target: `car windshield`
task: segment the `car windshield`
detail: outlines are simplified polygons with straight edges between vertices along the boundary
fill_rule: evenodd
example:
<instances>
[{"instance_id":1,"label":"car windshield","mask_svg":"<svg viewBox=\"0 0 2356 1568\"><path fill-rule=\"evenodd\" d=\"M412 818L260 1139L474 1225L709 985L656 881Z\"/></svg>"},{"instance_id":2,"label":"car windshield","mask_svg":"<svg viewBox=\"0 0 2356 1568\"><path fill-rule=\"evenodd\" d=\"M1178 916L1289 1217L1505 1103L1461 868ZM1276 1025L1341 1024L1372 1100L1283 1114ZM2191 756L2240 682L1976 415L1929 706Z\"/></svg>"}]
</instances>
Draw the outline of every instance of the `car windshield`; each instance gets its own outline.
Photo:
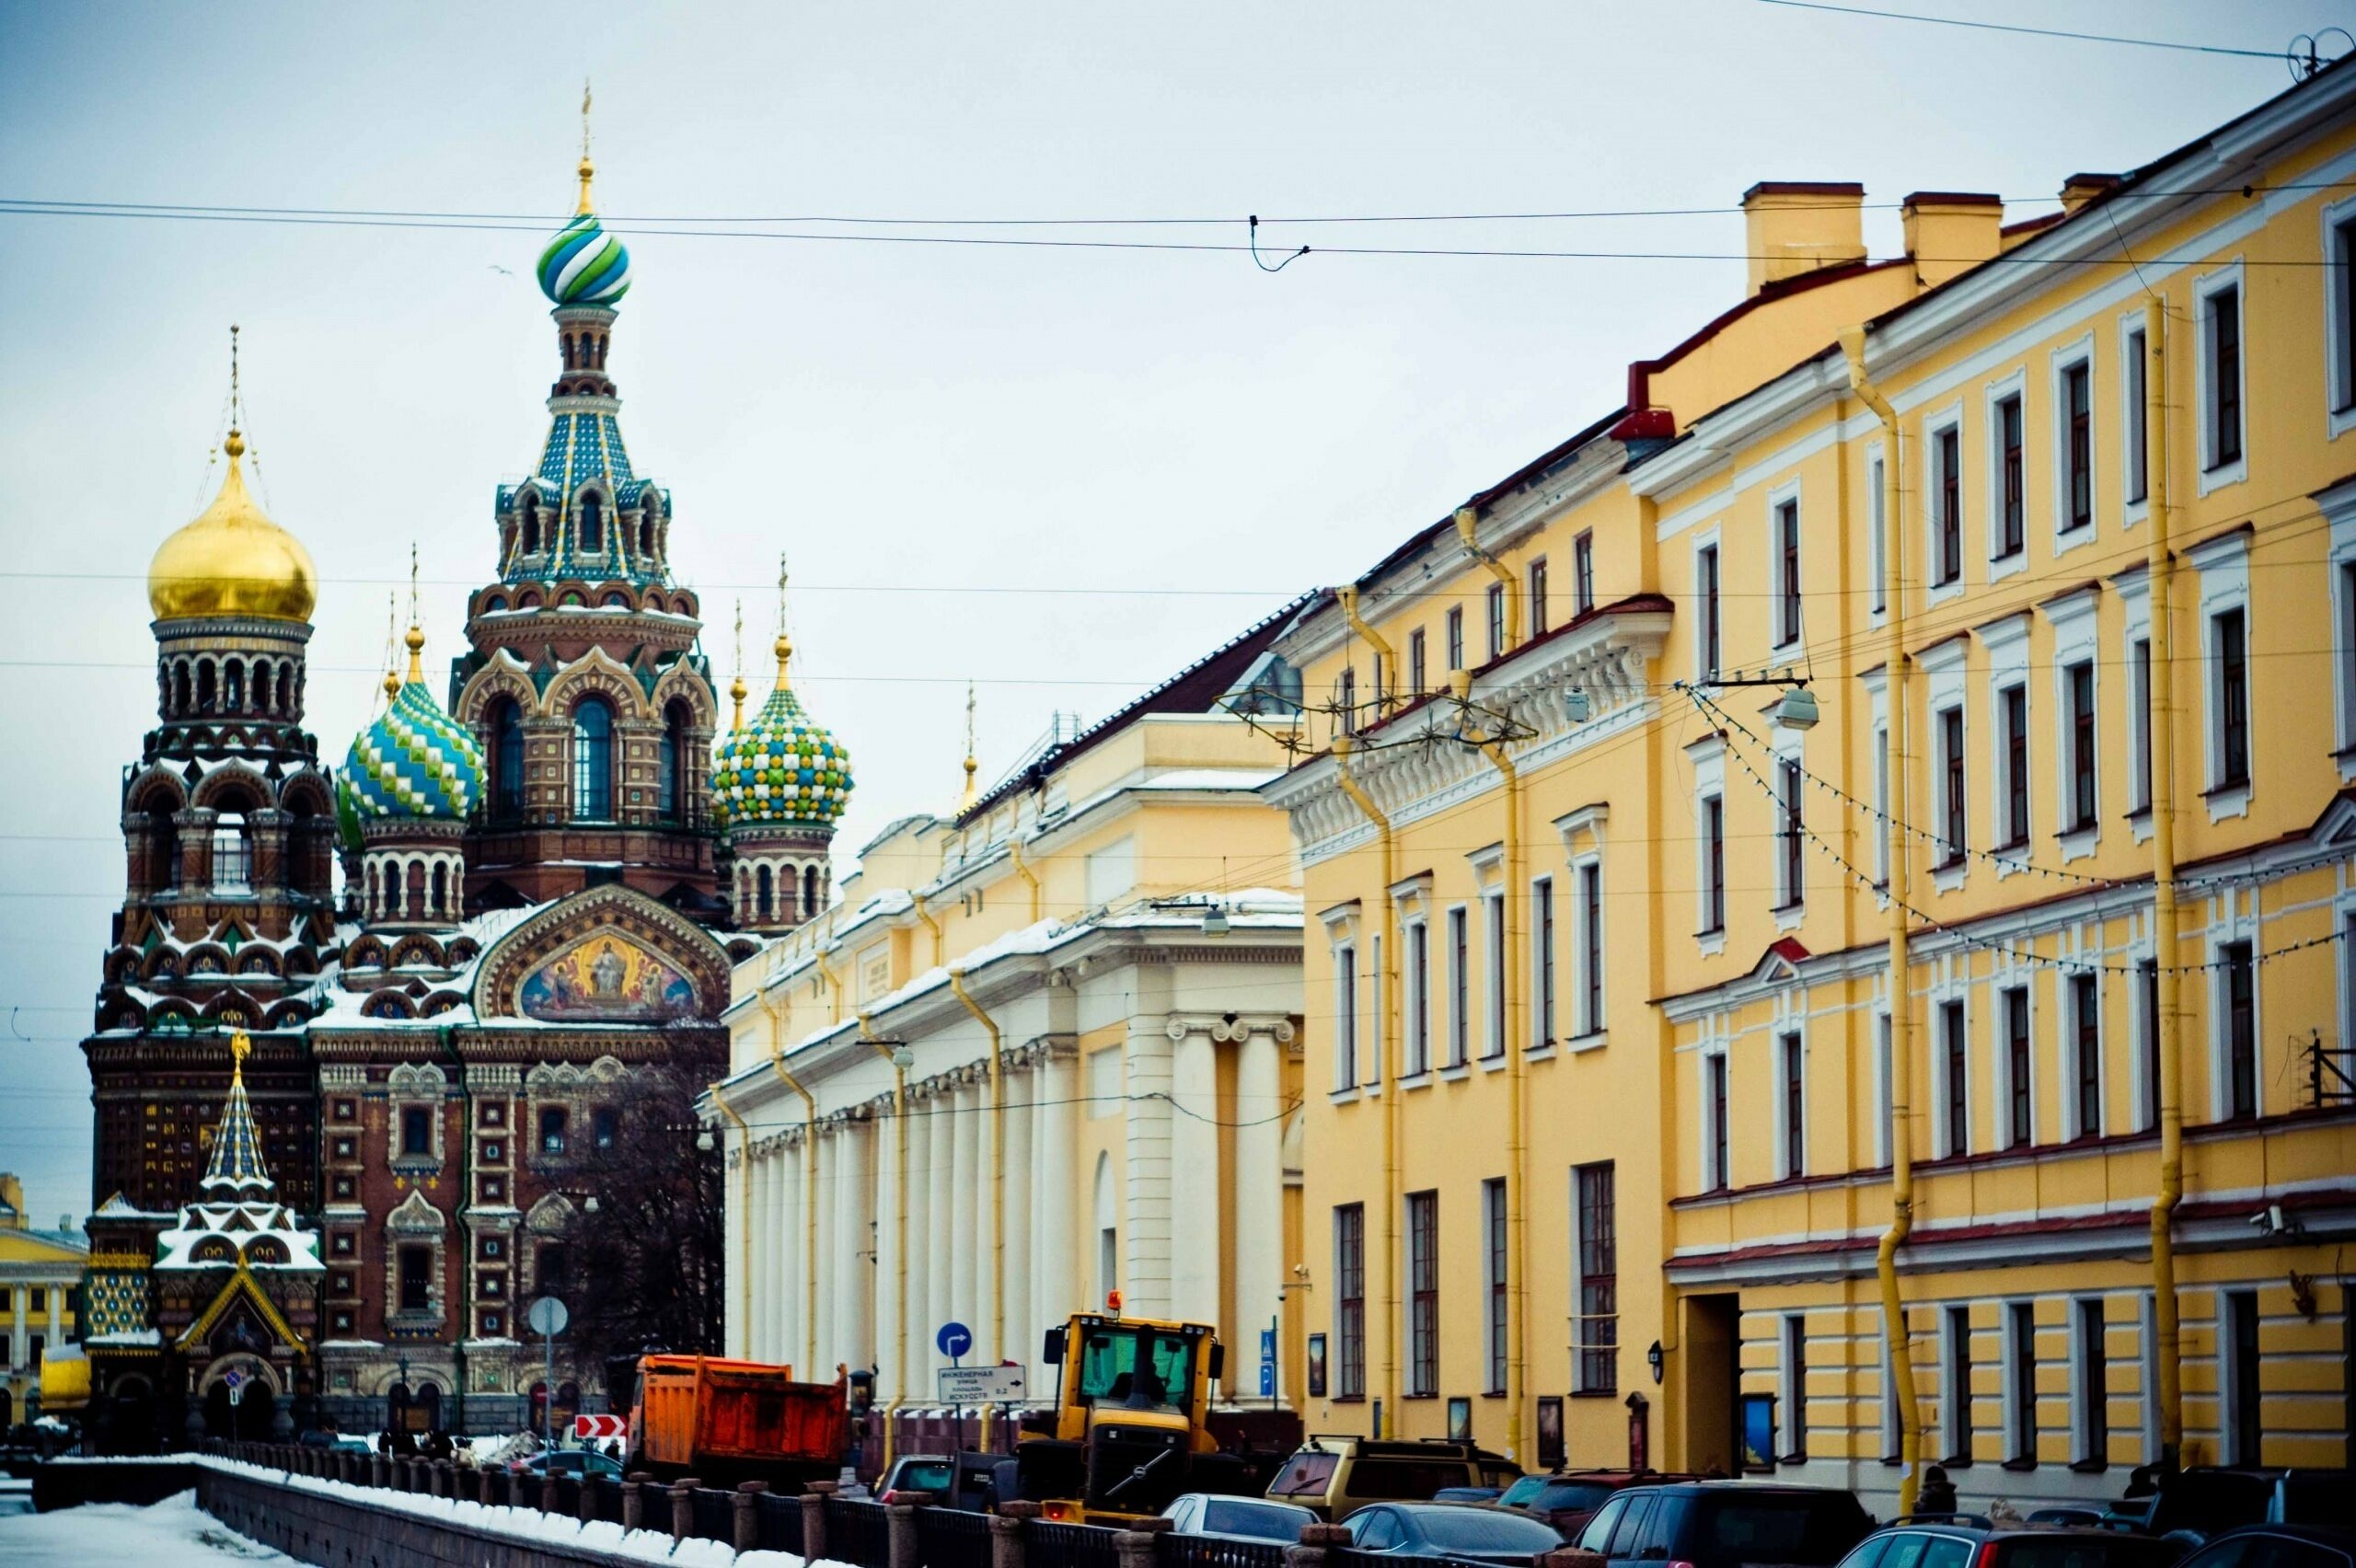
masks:
<instances>
[{"instance_id":1,"label":"car windshield","mask_svg":"<svg viewBox=\"0 0 2356 1568\"><path fill-rule=\"evenodd\" d=\"M1190 1400L1196 1335L1122 1325L1098 1324L1086 1329L1080 1357L1078 1392L1080 1399L1143 1409L1184 1407Z\"/></svg>"},{"instance_id":2,"label":"car windshield","mask_svg":"<svg viewBox=\"0 0 2356 1568\"><path fill-rule=\"evenodd\" d=\"M1306 1495L1323 1495L1336 1468L1339 1456L1331 1451L1305 1450L1295 1453L1268 1490L1270 1496Z\"/></svg>"},{"instance_id":3,"label":"car windshield","mask_svg":"<svg viewBox=\"0 0 2356 1568\"><path fill-rule=\"evenodd\" d=\"M901 1467L894 1484L896 1490L924 1491L945 1494L953 1489L953 1466L946 1460L908 1461Z\"/></svg>"},{"instance_id":4,"label":"car windshield","mask_svg":"<svg viewBox=\"0 0 2356 1568\"><path fill-rule=\"evenodd\" d=\"M1519 1482L1499 1501L1508 1504L1551 1511L1576 1511L1598 1509L1614 1490L1607 1484L1595 1482L1552 1482L1542 1478L1526 1478L1524 1482Z\"/></svg>"},{"instance_id":5,"label":"car windshield","mask_svg":"<svg viewBox=\"0 0 2356 1568\"><path fill-rule=\"evenodd\" d=\"M2116 1532L2091 1532L2071 1535L2028 1536L2002 1540L2000 1568L2165 1568L2180 1555L2177 1548L2156 1539Z\"/></svg>"},{"instance_id":6,"label":"car windshield","mask_svg":"<svg viewBox=\"0 0 2356 1568\"><path fill-rule=\"evenodd\" d=\"M1541 1522L1517 1515L1470 1507L1460 1509L1435 1509L1416 1515L1416 1529L1430 1545L1449 1552L1496 1552L1534 1553L1552 1551L1563 1544L1559 1533Z\"/></svg>"},{"instance_id":7,"label":"car windshield","mask_svg":"<svg viewBox=\"0 0 2356 1568\"><path fill-rule=\"evenodd\" d=\"M1298 1540L1301 1526L1317 1521L1307 1509L1229 1497L1210 1497L1204 1502L1199 1528L1205 1531L1288 1542Z\"/></svg>"}]
</instances>

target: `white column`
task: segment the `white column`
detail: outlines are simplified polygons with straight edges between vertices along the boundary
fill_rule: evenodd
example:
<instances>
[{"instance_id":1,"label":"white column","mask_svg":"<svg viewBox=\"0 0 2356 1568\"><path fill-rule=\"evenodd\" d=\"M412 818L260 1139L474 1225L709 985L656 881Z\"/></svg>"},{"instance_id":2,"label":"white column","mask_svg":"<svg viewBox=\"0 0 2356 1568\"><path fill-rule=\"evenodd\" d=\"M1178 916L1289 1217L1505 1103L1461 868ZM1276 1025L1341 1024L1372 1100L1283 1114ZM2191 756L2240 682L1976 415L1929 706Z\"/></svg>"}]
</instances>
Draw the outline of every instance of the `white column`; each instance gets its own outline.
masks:
<instances>
[{"instance_id":1,"label":"white column","mask_svg":"<svg viewBox=\"0 0 2356 1568\"><path fill-rule=\"evenodd\" d=\"M47 1344L52 1348L62 1347L64 1342L62 1322L64 1297L67 1286L62 1283L51 1285L47 1291L48 1330Z\"/></svg>"},{"instance_id":2,"label":"white column","mask_svg":"<svg viewBox=\"0 0 2356 1568\"><path fill-rule=\"evenodd\" d=\"M904 1397L912 1402L926 1400L930 1385L930 1256L927 1239L932 1225L930 1133L933 1124L925 1113L930 1107L930 1101L910 1098L905 1133L908 1142L908 1216L907 1248L909 1267L904 1352L906 1373Z\"/></svg>"},{"instance_id":3,"label":"white column","mask_svg":"<svg viewBox=\"0 0 2356 1568\"><path fill-rule=\"evenodd\" d=\"M747 1316L740 1351L748 1359L760 1357L766 1351L768 1337L766 1317L769 1306L761 1284L772 1257L773 1206L769 1188L770 1168L767 1154L756 1154L748 1141L744 1154L748 1167L740 1180L740 1192L745 1195L749 1232L742 1255L746 1273L745 1289Z\"/></svg>"},{"instance_id":4,"label":"white column","mask_svg":"<svg viewBox=\"0 0 2356 1568\"><path fill-rule=\"evenodd\" d=\"M1121 1286L1127 1309L1139 1316L1171 1317L1172 1117L1169 1099L1172 1084L1172 1044L1166 1019L1137 1017L1130 1020L1126 1043L1127 1101L1124 1107L1127 1170L1121 1230Z\"/></svg>"},{"instance_id":5,"label":"white column","mask_svg":"<svg viewBox=\"0 0 2356 1568\"><path fill-rule=\"evenodd\" d=\"M839 1178L839 1134L823 1123L827 1129L819 1136L816 1187L808 1199L808 1221L816 1227L818 1285L812 1337L813 1360L804 1376L819 1380L831 1372L834 1334L833 1297L828 1285L839 1264L829 1199Z\"/></svg>"},{"instance_id":6,"label":"white column","mask_svg":"<svg viewBox=\"0 0 2356 1568\"><path fill-rule=\"evenodd\" d=\"M795 1192L801 1152L799 1147L781 1138L774 1158L776 1255L768 1278L776 1300L771 1311L773 1360L800 1366L802 1359L795 1344L800 1312L792 1284L803 1241L803 1233L796 1224Z\"/></svg>"},{"instance_id":7,"label":"white column","mask_svg":"<svg viewBox=\"0 0 2356 1568\"><path fill-rule=\"evenodd\" d=\"M872 1359L870 1339L872 1324L867 1291L872 1270L864 1255L871 1242L864 1211L869 1188L866 1168L868 1123L846 1122L838 1137L842 1158L838 1169L836 1214L837 1236L835 1318L837 1350L826 1368L830 1374L837 1360L854 1368L868 1366Z\"/></svg>"},{"instance_id":8,"label":"white column","mask_svg":"<svg viewBox=\"0 0 2356 1568\"><path fill-rule=\"evenodd\" d=\"M1172 1043L1169 1115L1169 1309L1172 1317L1187 1321L1218 1324L1221 1296L1221 1239L1217 1048L1209 1033L1204 1029L1188 1030Z\"/></svg>"},{"instance_id":9,"label":"white column","mask_svg":"<svg viewBox=\"0 0 2356 1568\"><path fill-rule=\"evenodd\" d=\"M878 1375L875 1393L879 1405L905 1396L907 1389L907 1332L898 1311L897 1286L899 1262L899 1140L906 1135L906 1118L886 1115L878 1121L874 1152L876 1173L875 1260L872 1271L874 1312L878 1347Z\"/></svg>"},{"instance_id":10,"label":"white column","mask_svg":"<svg viewBox=\"0 0 2356 1568\"><path fill-rule=\"evenodd\" d=\"M1256 1396L1257 1359L1257 1335L1280 1310L1282 1274L1283 1138L1281 1070L1282 1047L1273 1032L1255 1028L1244 1040L1239 1055L1234 1113L1235 1138L1234 1221L1237 1322L1229 1393Z\"/></svg>"},{"instance_id":11,"label":"white column","mask_svg":"<svg viewBox=\"0 0 2356 1568\"><path fill-rule=\"evenodd\" d=\"M1092 1304L1080 1300L1077 1292L1082 1243L1074 1228L1074 1141L1080 1118L1077 1104L1079 1068L1075 1055L1057 1053L1051 1048L1039 1066L1034 1097L1034 1147L1036 1163L1032 1221L1033 1300L1036 1324L1042 1329L1060 1323L1071 1311ZM1029 1365L1028 1385L1034 1400L1052 1403L1057 1369L1036 1360L1042 1336L1036 1334L1021 1354Z\"/></svg>"},{"instance_id":12,"label":"white column","mask_svg":"<svg viewBox=\"0 0 2356 1568\"><path fill-rule=\"evenodd\" d=\"M940 1325L953 1317L952 1258L956 1248L953 1234L958 1211L953 1184L955 1091L947 1085L939 1085L926 1103L930 1153L930 1182L929 1223L921 1242L928 1262L928 1311L918 1327L926 1350L926 1370L918 1398L930 1404L937 1387L931 1372L947 1363L935 1347L934 1339Z\"/></svg>"},{"instance_id":13,"label":"white column","mask_svg":"<svg viewBox=\"0 0 2356 1568\"><path fill-rule=\"evenodd\" d=\"M745 1348L744 1283L745 1263L743 1240L749 1224L738 1170L723 1168L723 1274L724 1287L722 1343L730 1354L741 1354ZM12 1344L12 1357L22 1342L22 1308L20 1297L17 1314L17 1333ZM737 1161L750 1159L749 1147L740 1142L734 1153Z\"/></svg>"},{"instance_id":14,"label":"white column","mask_svg":"<svg viewBox=\"0 0 2356 1568\"><path fill-rule=\"evenodd\" d=\"M952 1265L952 1289L949 1316L983 1333L987 1321L977 1310L978 1255L987 1242L987 1225L976 1227L976 1219L983 1212L983 1173L980 1161L982 1101L976 1084L961 1084L954 1098L955 1113L952 1119L954 1166L952 1180L955 1219L942 1229L941 1241L949 1248Z\"/></svg>"},{"instance_id":15,"label":"white column","mask_svg":"<svg viewBox=\"0 0 2356 1568\"><path fill-rule=\"evenodd\" d=\"M1006 1344L998 1352L1003 1358L1028 1364L1040 1337L1031 1314L1031 1241L1034 1141L1032 1124L1034 1075L1008 1066L1005 1070L1005 1247L1004 1258Z\"/></svg>"}]
</instances>

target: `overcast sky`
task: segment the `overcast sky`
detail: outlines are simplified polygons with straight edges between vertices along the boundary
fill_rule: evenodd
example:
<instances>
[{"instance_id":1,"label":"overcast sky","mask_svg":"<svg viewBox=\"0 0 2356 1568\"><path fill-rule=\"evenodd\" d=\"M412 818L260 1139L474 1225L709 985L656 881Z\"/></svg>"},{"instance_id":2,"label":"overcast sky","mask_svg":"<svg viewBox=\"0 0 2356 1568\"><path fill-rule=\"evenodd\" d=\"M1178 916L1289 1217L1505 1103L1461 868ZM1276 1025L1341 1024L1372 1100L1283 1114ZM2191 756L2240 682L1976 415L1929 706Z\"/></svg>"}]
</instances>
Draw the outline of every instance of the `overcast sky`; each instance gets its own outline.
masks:
<instances>
[{"instance_id":1,"label":"overcast sky","mask_svg":"<svg viewBox=\"0 0 2356 1568\"><path fill-rule=\"evenodd\" d=\"M598 203L618 230L777 217L789 233L1242 242L1245 219L1730 207L1756 179L1860 179L1884 203L1919 188L2002 192L2015 217L2049 210L2064 175L2140 164L2289 85L2282 62L2007 35L1722 0L1630 5L739 6L40 6L0 0L0 197L547 217L525 231L0 215L0 531L14 611L0 622L0 997L16 1035L0 1073L0 1169L19 1171L41 1222L90 1207L87 1080L78 1051L122 878L118 785L155 713L144 571L156 544L209 500L231 321L243 325L249 428L269 510L309 546L321 573L308 721L335 762L369 715L386 640L387 596L418 543L432 666L456 651L466 592L493 570L492 487L537 460L555 350L530 263L572 203L582 79L595 78ZM641 235L611 359L635 467L674 490L673 568L705 597L705 648L724 687L740 595L759 699L780 550L791 555L801 691L854 755L857 791L837 847L844 861L886 820L954 801L965 682L977 682L984 779L1010 767L1059 710L1096 719L1311 585L1337 581L1620 400L1627 362L1660 352L1741 295L1738 213L1608 220L1263 225L1268 243L1703 252L1701 261L1312 255L1268 276L1245 254ZM2339 5L1921 0L1899 8L2264 50L2351 10ZM1217 219L1216 225L1087 228L952 226L946 219ZM1898 248L1895 207L1866 213L1874 253ZM886 228L815 219L934 219Z\"/></svg>"}]
</instances>

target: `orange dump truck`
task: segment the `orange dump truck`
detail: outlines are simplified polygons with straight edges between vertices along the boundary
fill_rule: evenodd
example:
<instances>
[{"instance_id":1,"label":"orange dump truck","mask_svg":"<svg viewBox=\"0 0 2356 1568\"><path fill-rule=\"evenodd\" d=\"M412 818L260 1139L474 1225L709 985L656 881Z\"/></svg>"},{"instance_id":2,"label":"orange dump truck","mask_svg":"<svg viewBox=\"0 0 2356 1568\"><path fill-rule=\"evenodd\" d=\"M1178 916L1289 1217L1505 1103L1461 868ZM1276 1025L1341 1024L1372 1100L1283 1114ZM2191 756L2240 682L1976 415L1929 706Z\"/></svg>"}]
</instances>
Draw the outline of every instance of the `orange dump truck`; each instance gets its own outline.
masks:
<instances>
[{"instance_id":1,"label":"orange dump truck","mask_svg":"<svg viewBox=\"0 0 2356 1568\"><path fill-rule=\"evenodd\" d=\"M837 1478L849 1447L848 1380L840 1369L833 1383L796 1382L790 1366L693 1355L659 1355L641 1357L629 1423L631 1466L667 1480L694 1475L711 1487L758 1479L781 1491L799 1491L803 1482Z\"/></svg>"}]
</instances>

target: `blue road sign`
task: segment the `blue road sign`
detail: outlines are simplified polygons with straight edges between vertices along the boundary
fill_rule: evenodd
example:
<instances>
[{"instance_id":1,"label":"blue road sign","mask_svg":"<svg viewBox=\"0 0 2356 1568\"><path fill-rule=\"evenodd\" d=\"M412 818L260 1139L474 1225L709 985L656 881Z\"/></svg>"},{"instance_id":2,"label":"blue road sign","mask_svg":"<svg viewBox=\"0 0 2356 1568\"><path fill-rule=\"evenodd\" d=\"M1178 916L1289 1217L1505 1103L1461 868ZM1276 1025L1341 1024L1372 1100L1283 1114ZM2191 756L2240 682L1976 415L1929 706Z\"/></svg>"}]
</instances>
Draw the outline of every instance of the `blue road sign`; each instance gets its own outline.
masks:
<instances>
[{"instance_id":1,"label":"blue road sign","mask_svg":"<svg viewBox=\"0 0 2356 1568\"><path fill-rule=\"evenodd\" d=\"M936 1333L936 1345L940 1353L956 1359L970 1352L973 1345L973 1332L964 1324L953 1320L942 1325Z\"/></svg>"},{"instance_id":2,"label":"blue road sign","mask_svg":"<svg viewBox=\"0 0 2356 1568\"><path fill-rule=\"evenodd\" d=\"M1259 1366L1258 1394L1263 1397L1273 1397L1275 1393L1276 1368L1272 1363L1263 1361Z\"/></svg>"}]
</instances>

